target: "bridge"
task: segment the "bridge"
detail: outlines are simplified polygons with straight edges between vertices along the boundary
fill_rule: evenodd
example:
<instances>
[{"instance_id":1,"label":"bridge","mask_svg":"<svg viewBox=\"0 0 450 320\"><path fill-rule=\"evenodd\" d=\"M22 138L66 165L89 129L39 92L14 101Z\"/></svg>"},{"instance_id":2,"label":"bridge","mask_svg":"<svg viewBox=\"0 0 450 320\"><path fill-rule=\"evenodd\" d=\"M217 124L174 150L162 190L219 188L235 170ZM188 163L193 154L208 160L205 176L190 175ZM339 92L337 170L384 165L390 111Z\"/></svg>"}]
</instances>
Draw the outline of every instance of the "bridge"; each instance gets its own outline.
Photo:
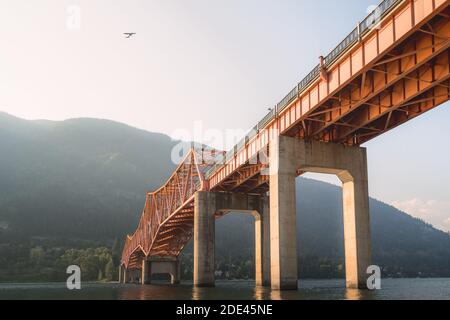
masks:
<instances>
[{"instance_id":1,"label":"bridge","mask_svg":"<svg viewBox=\"0 0 450 320\"><path fill-rule=\"evenodd\" d=\"M350 288L366 288L366 269L371 263L371 241L366 150L362 144L448 101L450 94L450 0L384 0L328 55L320 58L320 63L302 80L230 151L224 152L194 146L163 187L147 194L144 209L136 232L126 238L120 266L120 281L149 283L154 273L170 273L173 284L179 281L179 255L192 237L194 242L194 286L214 286L215 259L214 254L215 220L232 211L247 212L255 217L255 271L256 285L281 289L297 289L297 270L295 178L307 172L336 174L343 183L343 215L346 286Z\"/></svg>"}]
</instances>

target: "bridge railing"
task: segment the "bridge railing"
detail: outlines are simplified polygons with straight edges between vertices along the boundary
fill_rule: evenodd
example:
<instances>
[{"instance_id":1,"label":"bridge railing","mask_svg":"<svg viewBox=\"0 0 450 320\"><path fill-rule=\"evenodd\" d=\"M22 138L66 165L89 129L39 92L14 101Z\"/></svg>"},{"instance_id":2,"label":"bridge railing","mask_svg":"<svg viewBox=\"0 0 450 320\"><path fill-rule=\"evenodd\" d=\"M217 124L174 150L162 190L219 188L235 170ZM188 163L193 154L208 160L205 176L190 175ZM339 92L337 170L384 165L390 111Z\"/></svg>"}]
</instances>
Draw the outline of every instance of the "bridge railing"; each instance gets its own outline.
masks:
<instances>
[{"instance_id":1,"label":"bridge railing","mask_svg":"<svg viewBox=\"0 0 450 320\"><path fill-rule=\"evenodd\" d=\"M361 22L357 24L357 27L337 46L324 58L324 64L326 68L331 65L349 49L361 39L371 28L376 26L380 20L388 14L392 9L405 0L384 0ZM266 126L291 104L301 94L308 88L310 84L320 76L320 66L318 63L309 74L298 83L296 87L291 90L257 125L237 144L237 148L233 148L226 153L226 161L231 160L236 153L236 150L240 150ZM223 164L219 163L212 167L205 175L206 180L212 176Z\"/></svg>"}]
</instances>

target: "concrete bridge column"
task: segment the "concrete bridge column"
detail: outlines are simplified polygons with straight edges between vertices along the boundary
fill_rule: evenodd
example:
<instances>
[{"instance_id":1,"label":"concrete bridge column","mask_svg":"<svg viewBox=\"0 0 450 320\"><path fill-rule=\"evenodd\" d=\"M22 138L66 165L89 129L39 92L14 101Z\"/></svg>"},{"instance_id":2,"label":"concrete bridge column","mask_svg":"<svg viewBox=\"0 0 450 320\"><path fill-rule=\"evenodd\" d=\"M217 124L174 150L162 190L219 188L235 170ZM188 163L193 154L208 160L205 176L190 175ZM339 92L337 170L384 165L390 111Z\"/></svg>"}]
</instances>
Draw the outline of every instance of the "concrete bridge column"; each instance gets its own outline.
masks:
<instances>
[{"instance_id":1,"label":"concrete bridge column","mask_svg":"<svg viewBox=\"0 0 450 320\"><path fill-rule=\"evenodd\" d=\"M262 196L260 200L260 210L255 216L255 278L257 286L270 286L270 281L271 277L270 272L270 226L269 203L269 198L266 196Z\"/></svg>"},{"instance_id":2,"label":"concrete bridge column","mask_svg":"<svg viewBox=\"0 0 450 320\"><path fill-rule=\"evenodd\" d=\"M235 193L215 192L197 192L195 197L194 212L194 285L199 287L204 286L214 286L215 280L215 219L216 213L224 215L230 212L243 212L248 213L255 217L255 271L256 285L261 286L270 284L270 222L268 200L267 196L249 195Z\"/></svg>"},{"instance_id":3,"label":"concrete bridge column","mask_svg":"<svg viewBox=\"0 0 450 320\"><path fill-rule=\"evenodd\" d=\"M143 285L152 283L151 282L151 264L148 260L144 258L142 261L141 278L141 284Z\"/></svg>"},{"instance_id":4,"label":"concrete bridge column","mask_svg":"<svg viewBox=\"0 0 450 320\"><path fill-rule=\"evenodd\" d=\"M177 258L169 257L155 257L148 258L148 260L144 260L142 270L142 277L146 279L141 284L150 284L152 275L157 274L169 274L171 278L171 284L180 284L180 263ZM145 267L145 272L143 271Z\"/></svg>"},{"instance_id":5,"label":"concrete bridge column","mask_svg":"<svg viewBox=\"0 0 450 320\"><path fill-rule=\"evenodd\" d=\"M194 286L201 287L211 287L215 285L215 215L216 211L215 194L208 192L197 192L195 196L194 205L194 276Z\"/></svg>"},{"instance_id":6,"label":"concrete bridge column","mask_svg":"<svg viewBox=\"0 0 450 320\"><path fill-rule=\"evenodd\" d=\"M367 172L367 164L365 152L361 154L360 158L355 160L359 165L352 169L351 175L344 173L339 176L343 183L343 210L344 232L345 261L346 271L346 287L353 288L367 289L367 269L371 262L371 237L369 207L368 183Z\"/></svg>"},{"instance_id":7,"label":"concrete bridge column","mask_svg":"<svg viewBox=\"0 0 450 320\"><path fill-rule=\"evenodd\" d=\"M122 283L123 273L123 268L121 264L119 267L119 273L118 282L121 283Z\"/></svg>"},{"instance_id":8,"label":"concrete bridge column","mask_svg":"<svg viewBox=\"0 0 450 320\"><path fill-rule=\"evenodd\" d=\"M298 285L297 254L296 217L296 203L295 182L296 174L294 163L295 152L292 146L282 140L278 139L272 141L270 145L270 177L269 181L270 193L270 247L271 269L271 288L277 290L296 290Z\"/></svg>"},{"instance_id":9,"label":"concrete bridge column","mask_svg":"<svg viewBox=\"0 0 450 320\"><path fill-rule=\"evenodd\" d=\"M173 262L173 270L171 274L171 284L174 285L180 284L180 276L181 272L180 263L177 259L177 261Z\"/></svg>"},{"instance_id":10,"label":"concrete bridge column","mask_svg":"<svg viewBox=\"0 0 450 320\"><path fill-rule=\"evenodd\" d=\"M343 210L346 274L346 287L351 288L366 288L367 268L371 262L371 242L366 149L358 147L350 147L338 144L313 141L307 141L290 137L280 136L270 142L270 201L271 265L272 289L295 289L297 285L297 262L295 196L295 177L299 174L305 172L314 172L338 175L343 184Z\"/></svg>"}]
</instances>

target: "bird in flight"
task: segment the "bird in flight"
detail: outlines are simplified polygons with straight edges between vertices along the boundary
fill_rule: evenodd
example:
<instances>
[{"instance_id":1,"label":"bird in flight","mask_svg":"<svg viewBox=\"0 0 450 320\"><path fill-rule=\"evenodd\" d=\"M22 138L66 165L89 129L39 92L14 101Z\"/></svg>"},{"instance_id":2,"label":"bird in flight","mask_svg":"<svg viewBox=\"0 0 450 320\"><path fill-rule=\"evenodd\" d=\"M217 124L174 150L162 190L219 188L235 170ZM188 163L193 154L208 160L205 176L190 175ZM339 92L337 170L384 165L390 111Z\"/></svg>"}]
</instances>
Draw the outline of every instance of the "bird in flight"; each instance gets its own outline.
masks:
<instances>
[{"instance_id":1,"label":"bird in flight","mask_svg":"<svg viewBox=\"0 0 450 320\"><path fill-rule=\"evenodd\" d=\"M136 34L137 33L125 33L123 34L128 36L125 38L129 38Z\"/></svg>"}]
</instances>

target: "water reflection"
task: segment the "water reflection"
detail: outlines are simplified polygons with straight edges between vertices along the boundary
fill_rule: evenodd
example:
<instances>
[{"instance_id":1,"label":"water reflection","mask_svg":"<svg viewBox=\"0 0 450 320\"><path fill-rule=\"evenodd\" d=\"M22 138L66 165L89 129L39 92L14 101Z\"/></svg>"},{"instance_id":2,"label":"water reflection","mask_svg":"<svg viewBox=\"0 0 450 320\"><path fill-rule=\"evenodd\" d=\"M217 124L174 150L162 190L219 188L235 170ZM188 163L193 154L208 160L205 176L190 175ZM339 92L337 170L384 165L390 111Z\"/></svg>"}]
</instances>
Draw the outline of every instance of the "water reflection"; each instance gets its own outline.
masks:
<instances>
[{"instance_id":1,"label":"water reflection","mask_svg":"<svg viewBox=\"0 0 450 320\"><path fill-rule=\"evenodd\" d=\"M145 288L143 288L143 286L136 284L127 284L129 285L124 285L123 289L119 290L118 295L118 299L121 300L144 300L145 298Z\"/></svg>"},{"instance_id":2,"label":"water reflection","mask_svg":"<svg viewBox=\"0 0 450 320\"><path fill-rule=\"evenodd\" d=\"M192 289L192 300L203 300L203 297L208 296L205 293L206 288L200 287L195 287L195 285Z\"/></svg>"},{"instance_id":3,"label":"water reflection","mask_svg":"<svg viewBox=\"0 0 450 320\"><path fill-rule=\"evenodd\" d=\"M122 300L187 300L191 299L192 295L191 290L191 286L187 285L171 285L164 282L155 282L150 285L131 284L123 285L119 288L118 295L117 299Z\"/></svg>"},{"instance_id":4,"label":"water reflection","mask_svg":"<svg viewBox=\"0 0 450 320\"><path fill-rule=\"evenodd\" d=\"M282 295L282 291L277 290L273 290L272 292L271 290L270 299L273 300L283 300Z\"/></svg>"},{"instance_id":5,"label":"water reflection","mask_svg":"<svg viewBox=\"0 0 450 320\"><path fill-rule=\"evenodd\" d=\"M191 282L185 282L180 285L173 286L164 282L160 283L154 282L150 285L107 283L82 283L82 290L67 290L65 283L21 284L0 284L0 300L11 299L69 300L74 299L103 300L199 300L247 300L251 299L260 300L336 300L347 299L351 300L372 299L450 299L450 279L384 279L382 290L373 291L353 289L345 289L345 280L299 280L299 290L285 291L272 290L266 287L256 287L253 281L218 281L215 288L194 288Z\"/></svg>"},{"instance_id":6,"label":"water reflection","mask_svg":"<svg viewBox=\"0 0 450 320\"><path fill-rule=\"evenodd\" d=\"M371 290L351 289L346 289L345 298L345 299L350 300L372 300L380 298L378 295L379 290Z\"/></svg>"},{"instance_id":7,"label":"water reflection","mask_svg":"<svg viewBox=\"0 0 450 320\"><path fill-rule=\"evenodd\" d=\"M350 300L362 300L363 298L363 293L358 289L346 289L345 298L345 299Z\"/></svg>"},{"instance_id":8,"label":"water reflection","mask_svg":"<svg viewBox=\"0 0 450 320\"><path fill-rule=\"evenodd\" d=\"M269 288L260 286L256 286L254 290L254 299L257 300L266 300L269 298L271 290Z\"/></svg>"}]
</instances>

